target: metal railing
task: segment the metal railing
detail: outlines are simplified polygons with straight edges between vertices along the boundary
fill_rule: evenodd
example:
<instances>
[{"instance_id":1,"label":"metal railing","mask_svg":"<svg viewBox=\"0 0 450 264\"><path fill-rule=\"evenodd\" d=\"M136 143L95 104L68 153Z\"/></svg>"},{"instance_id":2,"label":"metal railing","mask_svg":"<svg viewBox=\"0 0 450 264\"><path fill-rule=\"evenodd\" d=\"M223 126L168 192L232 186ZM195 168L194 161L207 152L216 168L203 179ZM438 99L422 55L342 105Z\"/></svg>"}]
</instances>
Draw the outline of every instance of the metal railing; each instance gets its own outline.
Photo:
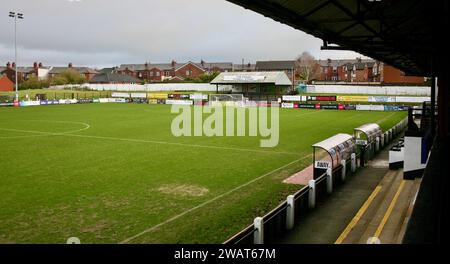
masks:
<instances>
[{"instance_id":1,"label":"metal railing","mask_svg":"<svg viewBox=\"0 0 450 264\"><path fill-rule=\"evenodd\" d=\"M225 244L247 244L270 243L277 242L277 239L286 232L293 228L294 224L302 220L316 205L316 203L326 199L332 192L334 188L345 182L347 175L354 174L358 167L359 153L355 153L354 160L348 158L343 165L341 164L332 170L331 169L314 180L311 180L309 185L303 187L295 193L291 195L283 202L264 216L255 218L254 223L250 225L240 232L223 243ZM407 126L407 119L404 119L383 134L378 150L379 151L398 136ZM372 147L374 153L369 157L372 158L375 153L375 146ZM352 170L353 161L355 168Z\"/></svg>"}]
</instances>

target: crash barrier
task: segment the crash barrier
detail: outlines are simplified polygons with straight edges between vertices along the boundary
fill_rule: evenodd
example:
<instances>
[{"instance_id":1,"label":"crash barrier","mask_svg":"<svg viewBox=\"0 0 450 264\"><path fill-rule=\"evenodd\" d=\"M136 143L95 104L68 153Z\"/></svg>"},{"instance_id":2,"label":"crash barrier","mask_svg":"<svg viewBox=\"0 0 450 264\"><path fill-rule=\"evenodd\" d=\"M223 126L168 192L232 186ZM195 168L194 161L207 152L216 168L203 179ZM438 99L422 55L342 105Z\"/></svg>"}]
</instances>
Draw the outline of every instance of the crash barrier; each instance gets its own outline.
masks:
<instances>
[{"instance_id":1,"label":"crash barrier","mask_svg":"<svg viewBox=\"0 0 450 264\"><path fill-rule=\"evenodd\" d=\"M224 242L224 244L253 244L276 243L281 236L290 230L312 210L316 207L318 202L327 198L337 186L344 184L348 176L355 174L359 165L356 160L360 158L359 153L352 153L349 159L341 161L340 165L335 168L330 168L325 172L315 179L311 180L308 185L303 187L293 194L288 196L285 201L264 216L255 218L254 222ZM383 134L384 146L386 146L394 140L406 127L408 119L404 119Z\"/></svg>"}]
</instances>

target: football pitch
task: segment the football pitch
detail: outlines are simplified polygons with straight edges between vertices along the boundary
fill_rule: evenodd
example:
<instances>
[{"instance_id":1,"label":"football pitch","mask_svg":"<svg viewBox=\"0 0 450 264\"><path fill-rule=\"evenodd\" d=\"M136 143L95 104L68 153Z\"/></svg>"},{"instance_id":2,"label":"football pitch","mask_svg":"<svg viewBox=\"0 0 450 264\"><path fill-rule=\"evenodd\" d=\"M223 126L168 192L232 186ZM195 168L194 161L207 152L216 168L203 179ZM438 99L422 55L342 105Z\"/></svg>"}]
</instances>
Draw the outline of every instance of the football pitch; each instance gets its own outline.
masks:
<instances>
[{"instance_id":1,"label":"football pitch","mask_svg":"<svg viewBox=\"0 0 450 264\"><path fill-rule=\"evenodd\" d=\"M175 116L167 105L113 104L87 104L14 108L0 108L0 243L65 243L69 237L78 237L82 243L221 243L251 223L254 217L265 214L300 187L282 183L283 179L311 164L312 144L338 133L353 133L353 128L366 123L376 122L385 130L406 117L406 112L385 112L280 109L280 140L276 148L259 148L260 137L174 137L171 132L171 122Z\"/></svg>"}]
</instances>

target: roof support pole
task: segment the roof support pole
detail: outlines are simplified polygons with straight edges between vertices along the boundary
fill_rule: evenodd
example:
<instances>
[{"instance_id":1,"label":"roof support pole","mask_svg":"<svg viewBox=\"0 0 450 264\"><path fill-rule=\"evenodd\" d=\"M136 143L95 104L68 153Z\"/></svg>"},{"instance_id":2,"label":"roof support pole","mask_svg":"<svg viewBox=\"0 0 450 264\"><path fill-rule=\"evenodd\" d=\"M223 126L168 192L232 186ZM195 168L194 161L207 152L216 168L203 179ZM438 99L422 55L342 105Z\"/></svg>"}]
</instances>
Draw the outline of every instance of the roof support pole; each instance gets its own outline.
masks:
<instances>
[{"instance_id":1,"label":"roof support pole","mask_svg":"<svg viewBox=\"0 0 450 264\"><path fill-rule=\"evenodd\" d=\"M433 66L434 62L434 55L432 59L433 60L432 64L431 83L431 128L432 138L436 137L435 136L435 132L436 127L435 120L435 115L436 95L436 78L435 71Z\"/></svg>"}]
</instances>

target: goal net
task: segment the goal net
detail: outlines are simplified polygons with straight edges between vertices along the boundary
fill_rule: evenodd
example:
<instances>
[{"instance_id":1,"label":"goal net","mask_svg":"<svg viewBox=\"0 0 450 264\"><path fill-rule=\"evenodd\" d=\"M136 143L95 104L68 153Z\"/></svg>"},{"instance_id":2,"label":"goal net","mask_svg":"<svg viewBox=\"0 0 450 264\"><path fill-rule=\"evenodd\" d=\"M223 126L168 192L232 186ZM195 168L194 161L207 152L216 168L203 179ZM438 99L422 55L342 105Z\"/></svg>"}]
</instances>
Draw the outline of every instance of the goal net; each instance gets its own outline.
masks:
<instances>
[{"instance_id":1,"label":"goal net","mask_svg":"<svg viewBox=\"0 0 450 264\"><path fill-rule=\"evenodd\" d=\"M245 98L244 98L243 94L211 94L209 100L211 105L214 106L218 105L233 106L243 106L245 102Z\"/></svg>"}]
</instances>

